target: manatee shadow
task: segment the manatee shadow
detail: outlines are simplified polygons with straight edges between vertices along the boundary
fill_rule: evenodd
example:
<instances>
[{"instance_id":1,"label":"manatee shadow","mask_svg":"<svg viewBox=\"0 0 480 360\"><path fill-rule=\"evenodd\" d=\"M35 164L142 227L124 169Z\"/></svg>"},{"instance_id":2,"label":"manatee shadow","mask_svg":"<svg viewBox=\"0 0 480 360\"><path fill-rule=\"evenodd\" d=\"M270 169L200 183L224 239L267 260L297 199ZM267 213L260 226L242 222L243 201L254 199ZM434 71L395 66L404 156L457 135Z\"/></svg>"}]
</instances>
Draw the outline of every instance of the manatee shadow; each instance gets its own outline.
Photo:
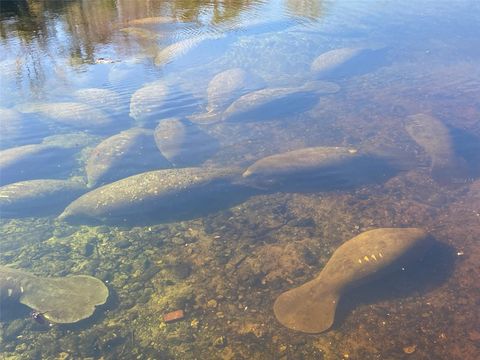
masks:
<instances>
[{"instance_id":1,"label":"manatee shadow","mask_svg":"<svg viewBox=\"0 0 480 360\"><path fill-rule=\"evenodd\" d=\"M321 75L320 78L330 80L339 79L357 76L369 73L375 71L376 69L390 65L392 62L388 57L388 48L381 48L379 49L365 49L359 54L348 61L326 73Z\"/></svg>"},{"instance_id":2,"label":"manatee shadow","mask_svg":"<svg viewBox=\"0 0 480 360\"><path fill-rule=\"evenodd\" d=\"M303 173L296 176L290 176L278 182L264 184L267 193L283 192L294 193L312 193L354 189L363 185L372 184L380 184L397 175L402 169L397 166L387 159L371 155L364 155L366 156L355 157L334 166L324 169L320 172ZM263 184L258 187L262 188Z\"/></svg>"},{"instance_id":3,"label":"manatee shadow","mask_svg":"<svg viewBox=\"0 0 480 360\"><path fill-rule=\"evenodd\" d=\"M472 133L467 131L463 129L452 127L448 127L452 138L455 154L465 160L469 178L476 178L480 177L480 138Z\"/></svg>"},{"instance_id":4,"label":"manatee shadow","mask_svg":"<svg viewBox=\"0 0 480 360\"><path fill-rule=\"evenodd\" d=\"M338 330L345 321L346 317L356 308L362 304L373 304L379 301L394 299L401 299L424 294L438 287L446 281L453 273L455 261L455 249L449 245L436 241L434 241L431 247L425 254L421 260L409 263L404 270L400 270L393 272L373 281L350 290L341 296L337 310L334 324L332 328Z\"/></svg>"}]
</instances>

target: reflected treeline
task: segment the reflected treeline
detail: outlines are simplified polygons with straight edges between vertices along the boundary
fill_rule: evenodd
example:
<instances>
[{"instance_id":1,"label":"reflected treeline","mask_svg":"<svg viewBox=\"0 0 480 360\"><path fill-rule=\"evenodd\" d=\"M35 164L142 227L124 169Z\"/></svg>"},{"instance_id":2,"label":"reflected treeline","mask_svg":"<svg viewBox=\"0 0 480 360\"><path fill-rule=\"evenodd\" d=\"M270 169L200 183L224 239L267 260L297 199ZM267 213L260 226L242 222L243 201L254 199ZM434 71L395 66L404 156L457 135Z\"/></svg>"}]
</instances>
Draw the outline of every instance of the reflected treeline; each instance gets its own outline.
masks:
<instances>
[{"instance_id":1,"label":"reflected treeline","mask_svg":"<svg viewBox=\"0 0 480 360\"><path fill-rule=\"evenodd\" d=\"M324 0L285 0L285 8L289 13L294 15L311 19L316 19L320 18L323 14L324 10Z\"/></svg>"},{"instance_id":2,"label":"reflected treeline","mask_svg":"<svg viewBox=\"0 0 480 360\"><path fill-rule=\"evenodd\" d=\"M145 43L127 36L119 36L119 29L128 25L135 20L149 18L152 22L145 22L144 27L160 31L169 27L169 31L179 28L173 24L192 23L199 27L206 25L214 25L237 18L259 0L143 0L57 0L53 1L43 0L0 0L0 40L4 49L4 54L0 60L10 59L21 63L15 70L16 83L26 85L31 89L41 91L44 80L59 72L65 73L64 65L78 65L95 62L95 56L106 56L97 52L99 48L110 44L120 56L136 55L139 46L145 48ZM156 41L150 37L148 46L156 46ZM163 19L159 23L155 25L155 19ZM156 25L165 25L162 29Z\"/></svg>"}]
</instances>

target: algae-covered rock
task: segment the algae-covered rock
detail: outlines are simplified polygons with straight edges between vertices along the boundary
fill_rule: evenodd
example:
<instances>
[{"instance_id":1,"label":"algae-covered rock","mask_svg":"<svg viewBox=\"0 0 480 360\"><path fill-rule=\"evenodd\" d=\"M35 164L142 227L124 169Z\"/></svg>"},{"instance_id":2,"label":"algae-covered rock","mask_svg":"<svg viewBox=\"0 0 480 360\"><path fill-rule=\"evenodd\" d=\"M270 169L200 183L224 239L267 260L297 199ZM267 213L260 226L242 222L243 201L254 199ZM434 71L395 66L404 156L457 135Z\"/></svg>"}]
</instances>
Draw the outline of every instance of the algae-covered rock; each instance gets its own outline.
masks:
<instances>
[{"instance_id":1,"label":"algae-covered rock","mask_svg":"<svg viewBox=\"0 0 480 360\"><path fill-rule=\"evenodd\" d=\"M340 296L348 290L389 271L397 270L413 259L420 258L431 243L431 239L424 230L417 228L382 228L364 232L341 245L334 253L318 276L314 279L298 287L281 294L274 303L274 313L280 323L291 329L308 333L318 333L329 329L333 323L336 309Z\"/></svg>"},{"instance_id":2,"label":"algae-covered rock","mask_svg":"<svg viewBox=\"0 0 480 360\"><path fill-rule=\"evenodd\" d=\"M315 178L318 180L318 175L325 179L331 178L338 179L342 178L347 179L352 170L352 166L359 153L356 150L342 147L310 147L273 155L260 159L246 169L242 175L248 182L262 186L276 185L288 180Z\"/></svg>"},{"instance_id":3,"label":"algae-covered rock","mask_svg":"<svg viewBox=\"0 0 480 360\"><path fill-rule=\"evenodd\" d=\"M23 304L42 314L47 320L57 323L74 323L92 316L96 306L104 304L108 298L109 290L101 280L90 276L80 275L52 278L36 276L30 273L4 266L0 266L0 301L18 301Z\"/></svg>"},{"instance_id":4,"label":"algae-covered rock","mask_svg":"<svg viewBox=\"0 0 480 360\"><path fill-rule=\"evenodd\" d=\"M63 180L47 179L40 179L36 180L30 180L14 183L0 187L0 208L4 217L21 216L45 216L62 210L66 205L86 191L86 186L84 182L78 179Z\"/></svg>"},{"instance_id":5,"label":"algae-covered rock","mask_svg":"<svg viewBox=\"0 0 480 360\"><path fill-rule=\"evenodd\" d=\"M103 183L115 181L134 174L160 168L170 167L170 164L161 155L156 148L152 130L137 128L133 128L110 137L104 140L96 146L88 158L86 166L86 170L88 181L88 186L92 187Z\"/></svg>"},{"instance_id":6,"label":"algae-covered rock","mask_svg":"<svg viewBox=\"0 0 480 360\"><path fill-rule=\"evenodd\" d=\"M171 163L176 166L192 166L201 164L217 152L219 145L218 141L196 125L187 120L176 118L171 118L160 121L154 132L154 136L157 147L165 158Z\"/></svg>"},{"instance_id":7,"label":"algae-covered rock","mask_svg":"<svg viewBox=\"0 0 480 360\"><path fill-rule=\"evenodd\" d=\"M48 177L52 174L58 173L59 168L65 167L65 162L72 154L74 149L55 145L43 144L31 144L0 151L0 185L8 184L25 180L44 178Z\"/></svg>"},{"instance_id":8,"label":"algae-covered rock","mask_svg":"<svg viewBox=\"0 0 480 360\"><path fill-rule=\"evenodd\" d=\"M198 198L215 200L216 196L221 197L222 192L232 188L231 181L237 172L227 169L197 168L180 168L178 169L166 169L147 172L129 177L103 186L85 194L70 204L60 216L60 219L80 220L89 219L105 220L118 218L126 220L130 218L141 218L146 214L154 213L159 216L168 216L173 214L177 211L187 210L191 207L200 206ZM209 204L202 204L205 208Z\"/></svg>"}]
</instances>

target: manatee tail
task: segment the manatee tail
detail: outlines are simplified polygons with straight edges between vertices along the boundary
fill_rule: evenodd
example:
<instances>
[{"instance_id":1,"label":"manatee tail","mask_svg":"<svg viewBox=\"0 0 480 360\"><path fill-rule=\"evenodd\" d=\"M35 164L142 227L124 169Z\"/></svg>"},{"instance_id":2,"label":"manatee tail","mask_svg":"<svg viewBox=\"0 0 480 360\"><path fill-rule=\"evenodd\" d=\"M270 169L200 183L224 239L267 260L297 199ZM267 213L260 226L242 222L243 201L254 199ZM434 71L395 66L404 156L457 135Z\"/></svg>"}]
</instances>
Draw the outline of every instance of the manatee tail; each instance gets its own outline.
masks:
<instances>
[{"instance_id":1,"label":"manatee tail","mask_svg":"<svg viewBox=\"0 0 480 360\"><path fill-rule=\"evenodd\" d=\"M106 303L109 293L108 289L102 281L94 277L83 275L77 275L68 277L56 278L47 278L31 276L22 281L23 288L23 292L20 298L20 302L29 307L44 314L45 318L56 323L73 323L86 318L93 314L96 306Z\"/></svg>"},{"instance_id":2,"label":"manatee tail","mask_svg":"<svg viewBox=\"0 0 480 360\"><path fill-rule=\"evenodd\" d=\"M338 303L339 295L326 286L316 281L311 281L299 287L288 291L280 295L276 300L273 307L276 318L283 325L291 329L308 333L319 333L327 330L333 325L336 308Z\"/></svg>"}]
</instances>

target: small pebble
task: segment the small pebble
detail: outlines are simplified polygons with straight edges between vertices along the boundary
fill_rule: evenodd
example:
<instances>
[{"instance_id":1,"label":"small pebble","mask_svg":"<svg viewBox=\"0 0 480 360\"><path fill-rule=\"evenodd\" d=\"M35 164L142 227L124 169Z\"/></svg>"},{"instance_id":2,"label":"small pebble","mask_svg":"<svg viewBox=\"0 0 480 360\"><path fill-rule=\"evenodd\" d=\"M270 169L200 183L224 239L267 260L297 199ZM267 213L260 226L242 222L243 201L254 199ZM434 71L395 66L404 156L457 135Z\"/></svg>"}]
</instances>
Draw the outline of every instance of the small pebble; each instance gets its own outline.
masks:
<instances>
[{"instance_id":1,"label":"small pebble","mask_svg":"<svg viewBox=\"0 0 480 360\"><path fill-rule=\"evenodd\" d=\"M403 348L403 352L406 354L413 354L416 350L416 345L410 345L412 346L407 346Z\"/></svg>"},{"instance_id":2,"label":"small pebble","mask_svg":"<svg viewBox=\"0 0 480 360\"><path fill-rule=\"evenodd\" d=\"M170 312L166 314L163 316L163 320L167 323L169 323L177 321L183 319L185 315L183 310L175 310L177 311Z\"/></svg>"}]
</instances>

